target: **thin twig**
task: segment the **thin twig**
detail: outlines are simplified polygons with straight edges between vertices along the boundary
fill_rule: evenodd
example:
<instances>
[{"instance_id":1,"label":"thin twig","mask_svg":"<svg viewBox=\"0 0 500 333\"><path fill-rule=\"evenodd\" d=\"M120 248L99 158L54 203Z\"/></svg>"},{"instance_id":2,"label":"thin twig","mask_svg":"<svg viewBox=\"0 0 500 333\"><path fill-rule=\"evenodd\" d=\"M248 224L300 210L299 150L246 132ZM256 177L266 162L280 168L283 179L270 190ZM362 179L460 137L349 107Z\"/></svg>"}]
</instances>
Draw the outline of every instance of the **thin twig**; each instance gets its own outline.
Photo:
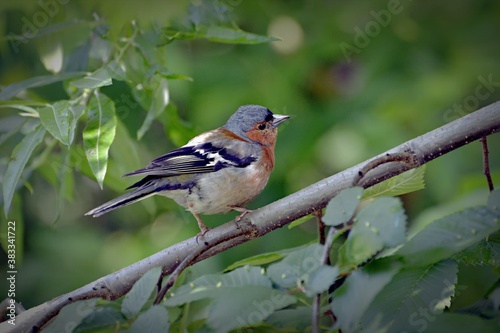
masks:
<instances>
[{"instance_id":1,"label":"thin twig","mask_svg":"<svg viewBox=\"0 0 500 333\"><path fill-rule=\"evenodd\" d=\"M321 210L316 210L311 214L316 217L318 232L318 236L319 242L322 246L323 245L325 244L326 236L326 230L325 225L322 219L323 213L324 212L320 209Z\"/></svg>"},{"instance_id":2,"label":"thin twig","mask_svg":"<svg viewBox=\"0 0 500 333\"><path fill-rule=\"evenodd\" d=\"M184 270L186 268L193 263L195 259L209 248L206 242L203 247L201 247L195 251L190 253L176 268L170 275L165 284L159 291L154 301L154 304L159 304L162 300L167 292L173 285L177 279Z\"/></svg>"},{"instance_id":3,"label":"thin twig","mask_svg":"<svg viewBox=\"0 0 500 333\"><path fill-rule=\"evenodd\" d=\"M408 151L409 152L395 153L391 153L393 154L388 153L373 160L364 165L359 171L353 180L353 186L358 186L361 181L364 177L369 171L374 169L379 166L391 162L400 162L407 165L409 169L410 168L414 168L418 163L413 153Z\"/></svg>"},{"instance_id":4,"label":"thin twig","mask_svg":"<svg viewBox=\"0 0 500 333\"><path fill-rule=\"evenodd\" d=\"M234 223L226 223L210 231L210 239L226 238L229 234L233 237L198 256L195 261L199 261L243 243L262 236L314 211L325 207L330 199L343 189L352 186L353 179L366 162L333 175L248 214L243 218L252 224L248 231L236 230ZM133 284L152 267L161 265L165 275L174 271L180 261L189 255L193 248L197 248L195 239L193 237L163 250L118 271L111 273L72 291L27 310L16 317L16 327L5 323L0 323L0 332L35 331L59 313L64 306L75 301L96 297L111 300L117 299L127 293ZM500 102L496 102L468 115L442 126L393 148L381 155L402 153L410 151L415 153L415 167L426 163L483 137L500 131ZM369 187L395 176L409 169L407 165L396 163L389 163L386 168L376 168L367 175L362 175L364 187Z\"/></svg>"},{"instance_id":5,"label":"thin twig","mask_svg":"<svg viewBox=\"0 0 500 333\"><path fill-rule=\"evenodd\" d=\"M487 141L487 137L482 137L480 140L482 144L483 156L483 172L486 178L490 192L494 190L494 187L490 171L489 158L489 153Z\"/></svg>"}]
</instances>

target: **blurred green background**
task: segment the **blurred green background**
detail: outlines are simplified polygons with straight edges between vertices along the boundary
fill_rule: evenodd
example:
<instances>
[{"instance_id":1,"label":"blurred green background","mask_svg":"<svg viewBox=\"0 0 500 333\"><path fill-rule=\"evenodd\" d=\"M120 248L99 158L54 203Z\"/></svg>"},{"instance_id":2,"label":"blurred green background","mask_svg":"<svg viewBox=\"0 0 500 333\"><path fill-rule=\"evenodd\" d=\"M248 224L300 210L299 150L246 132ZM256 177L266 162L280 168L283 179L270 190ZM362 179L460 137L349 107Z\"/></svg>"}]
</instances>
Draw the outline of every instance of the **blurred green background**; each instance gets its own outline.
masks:
<instances>
[{"instance_id":1,"label":"blurred green background","mask_svg":"<svg viewBox=\"0 0 500 333\"><path fill-rule=\"evenodd\" d=\"M161 116L139 142L135 135L146 114L133 100L126 85L117 81L102 91L120 102L116 107L120 123L111 151L105 189L101 191L96 181L77 172L88 163L76 153L74 157L74 182L65 199L58 219L58 179L50 163L43 163L24 179L8 219L24 226L23 244L18 244L17 300L30 307L72 290L196 234L199 230L194 218L169 199L153 198L95 219L82 215L90 209L122 193L134 180L118 176L148 164L150 160L184 143L190 136L220 126L241 104L262 104L277 113L291 115L292 119L280 128L276 155L277 163L267 188L249 207L260 207L495 101L500 99L500 1L470 1L278 1L218 0L228 8L236 23L245 31L279 37L282 41L256 45L229 45L203 41L176 41L164 46L166 61L171 72L189 76L194 80L169 80L169 100L177 105L184 129L175 141L167 132L169 119ZM145 1L7 1L0 3L0 85L4 86L36 76L51 74L40 58L51 50L54 40L64 40L64 51L79 47L81 25L75 25L20 43L14 43L6 37L30 29L26 22L43 24L43 13L49 7L54 13L43 26L101 17L115 36L134 19L142 25L168 26L170 21L186 18L189 2ZM429 163L426 173L426 189L407 195L403 198L410 221L435 218L467 206L485 202L487 187L482 171L481 143L475 142ZM316 226L313 220L296 228L284 228L193 266L194 275L221 271L233 262L255 254L297 246L316 239ZM500 180L500 138L497 133L489 138L492 173L498 186ZM61 83L31 91L31 98L53 101L66 97ZM13 148L22 136L15 135L0 143L0 169L4 172ZM18 110L0 109L0 135L7 132L19 121ZM212 227L231 220L235 215L204 216L204 221ZM5 271L6 254L1 252L1 271ZM6 229L6 216L1 215L2 234Z\"/></svg>"}]
</instances>

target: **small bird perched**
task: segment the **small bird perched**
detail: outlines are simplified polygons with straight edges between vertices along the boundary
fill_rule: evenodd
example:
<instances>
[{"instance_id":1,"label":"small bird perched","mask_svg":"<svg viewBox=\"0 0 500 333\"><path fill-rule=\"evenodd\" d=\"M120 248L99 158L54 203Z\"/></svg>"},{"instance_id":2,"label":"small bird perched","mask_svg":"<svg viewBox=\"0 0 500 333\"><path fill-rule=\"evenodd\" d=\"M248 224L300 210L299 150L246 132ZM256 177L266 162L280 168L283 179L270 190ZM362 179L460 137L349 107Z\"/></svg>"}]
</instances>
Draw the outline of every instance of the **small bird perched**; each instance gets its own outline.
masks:
<instances>
[{"instance_id":1,"label":"small bird perched","mask_svg":"<svg viewBox=\"0 0 500 333\"><path fill-rule=\"evenodd\" d=\"M275 161L274 151L277 137L277 127L290 117L286 115L273 114L269 109L258 105L246 105L240 107L229 119L225 125L214 130L200 134L181 147L155 159L146 167L127 174L125 176L142 175L146 177L127 188L133 190L84 214L97 217L117 208L128 205L153 195L158 194L168 197L191 212L196 219L202 234L210 229L202 221L200 214L218 214L236 210L243 215L249 211L243 207L261 193L267 183Z\"/></svg>"}]
</instances>

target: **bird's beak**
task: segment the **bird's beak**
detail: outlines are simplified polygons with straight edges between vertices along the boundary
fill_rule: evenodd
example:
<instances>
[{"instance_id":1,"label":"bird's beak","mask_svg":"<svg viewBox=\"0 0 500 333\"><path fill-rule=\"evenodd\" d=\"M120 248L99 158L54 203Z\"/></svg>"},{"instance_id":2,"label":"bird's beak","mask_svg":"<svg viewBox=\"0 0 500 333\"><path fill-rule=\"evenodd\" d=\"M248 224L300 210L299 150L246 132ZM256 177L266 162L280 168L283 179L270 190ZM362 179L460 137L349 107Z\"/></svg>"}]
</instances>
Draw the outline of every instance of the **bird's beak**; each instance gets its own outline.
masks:
<instances>
[{"instance_id":1,"label":"bird's beak","mask_svg":"<svg viewBox=\"0 0 500 333\"><path fill-rule=\"evenodd\" d=\"M287 115L285 115L273 114L273 117L272 126L275 128L285 121L291 117Z\"/></svg>"}]
</instances>

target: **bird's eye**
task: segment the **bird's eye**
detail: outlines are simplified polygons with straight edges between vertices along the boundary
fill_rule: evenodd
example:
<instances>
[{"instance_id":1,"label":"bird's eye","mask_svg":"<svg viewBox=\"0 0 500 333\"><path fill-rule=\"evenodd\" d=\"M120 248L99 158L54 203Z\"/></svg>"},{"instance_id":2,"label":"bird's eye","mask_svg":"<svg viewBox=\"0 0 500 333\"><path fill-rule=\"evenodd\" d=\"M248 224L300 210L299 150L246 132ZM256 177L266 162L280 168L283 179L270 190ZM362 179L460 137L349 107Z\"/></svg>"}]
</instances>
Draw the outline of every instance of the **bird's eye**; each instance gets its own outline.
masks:
<instances>
[{"instance_id":1,"label":"bird's eye","mask_svg":"<svg viewBox=\"0 0 500 333\"><path fill-rule=\"evenodd\" d=\"M264 124L259 124L257 128L260 130L264 130L266 127L266 125Z\"/></svg>"}]
</instances>

